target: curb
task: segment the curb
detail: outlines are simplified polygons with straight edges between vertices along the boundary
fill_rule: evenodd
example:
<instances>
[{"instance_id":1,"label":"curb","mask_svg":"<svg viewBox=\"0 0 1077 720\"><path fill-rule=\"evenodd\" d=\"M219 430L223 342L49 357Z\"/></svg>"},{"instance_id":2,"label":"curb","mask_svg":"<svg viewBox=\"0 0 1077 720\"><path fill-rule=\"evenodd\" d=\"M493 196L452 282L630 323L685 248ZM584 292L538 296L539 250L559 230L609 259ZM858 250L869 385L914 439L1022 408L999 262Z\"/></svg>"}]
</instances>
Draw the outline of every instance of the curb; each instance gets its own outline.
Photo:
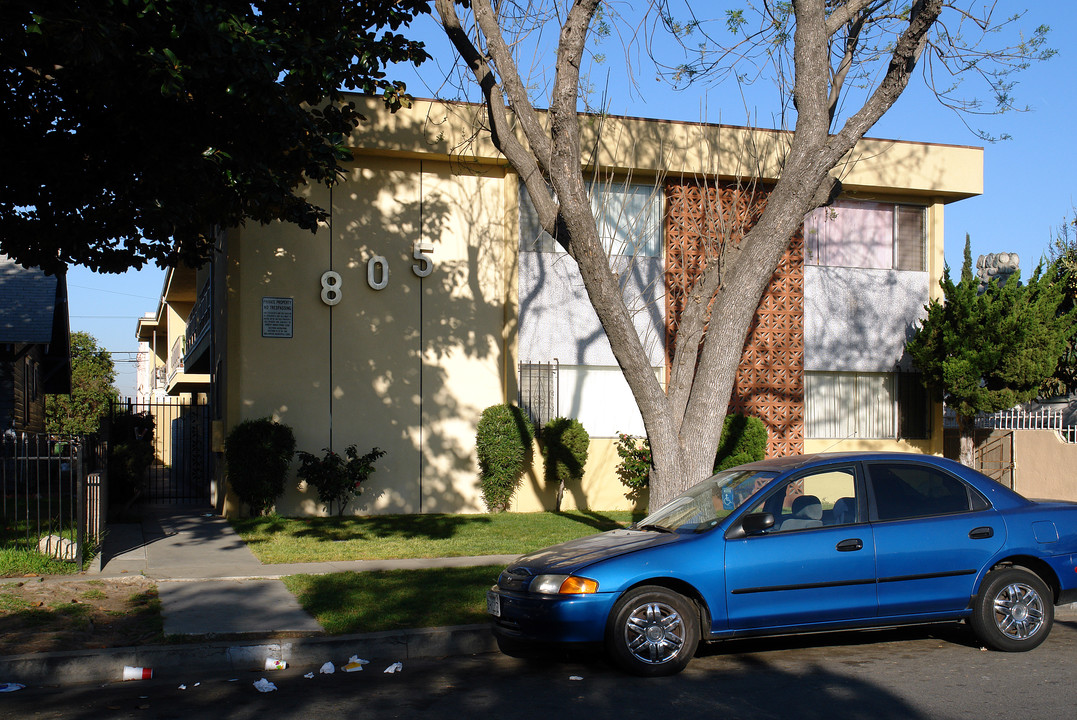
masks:
<instances>
[{"instance_id":1,"label":"curb","mask_svg":"<svg viewBox=\"0 0 1077 720\"><path fill-rule=\"evenodd\" d=\"M480 624L326 637L309 637L254 641L142 646L95 650L29 654L0 657L0 681L28 684L83 684L122 681L124 666L152 668L154 679L189 681L194 677L211 673L231 673L264 670L267 657L286 661L290 667L316 671L328 660L340 668L353 655L373 661L391 662L493 652L497 649L490 625Z\"/></svg>"}]
</instances>

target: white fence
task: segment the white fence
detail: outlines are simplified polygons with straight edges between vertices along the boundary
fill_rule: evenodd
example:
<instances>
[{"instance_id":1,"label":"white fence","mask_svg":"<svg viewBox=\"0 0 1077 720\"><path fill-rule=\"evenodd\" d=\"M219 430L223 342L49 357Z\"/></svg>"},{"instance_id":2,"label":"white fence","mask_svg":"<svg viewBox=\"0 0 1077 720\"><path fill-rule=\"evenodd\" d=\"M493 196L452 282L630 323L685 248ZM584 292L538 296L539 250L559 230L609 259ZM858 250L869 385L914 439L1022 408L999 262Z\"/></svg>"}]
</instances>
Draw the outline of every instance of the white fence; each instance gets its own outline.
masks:
<instances>
[{"instance_id":1,"label":"white fence","mask_svg":"<svg viewBox=\"0 0 1077 720\"><path fill-rule=\"evenodd\" d=\"M975 420L976 428L1019 430L1041 429L1057 431L1067 443L1077 443L1077 426L1064 426L1063 411L1043 408L1033 411L1026 411L1022 409L1011 409L989 414L978 415ZM957 427L955 414L951 408L944 408L944 427L951 428Z\"/></svg>"}]
</instances>

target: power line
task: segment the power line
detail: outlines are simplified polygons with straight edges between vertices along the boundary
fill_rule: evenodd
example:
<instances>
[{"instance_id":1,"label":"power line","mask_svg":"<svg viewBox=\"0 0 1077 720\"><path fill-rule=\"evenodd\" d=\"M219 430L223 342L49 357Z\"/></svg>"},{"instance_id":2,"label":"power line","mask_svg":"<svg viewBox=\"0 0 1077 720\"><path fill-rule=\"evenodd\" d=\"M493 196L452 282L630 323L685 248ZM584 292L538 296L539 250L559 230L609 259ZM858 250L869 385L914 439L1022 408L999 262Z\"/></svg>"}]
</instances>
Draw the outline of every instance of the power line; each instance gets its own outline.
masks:
<instances>
[{"instance_id":1,"label":"power line","mask_svg":"<svg viewBox=\"0 0 1077 720\"><path fill-rule=\"evenodd\" d=\"M158 300L158 296L145 296L137 294L126 293L117 291L108 290L86 286L69 284L68 288L76 288L111 294L150 300Z\"/></svg>"}]
</instances>

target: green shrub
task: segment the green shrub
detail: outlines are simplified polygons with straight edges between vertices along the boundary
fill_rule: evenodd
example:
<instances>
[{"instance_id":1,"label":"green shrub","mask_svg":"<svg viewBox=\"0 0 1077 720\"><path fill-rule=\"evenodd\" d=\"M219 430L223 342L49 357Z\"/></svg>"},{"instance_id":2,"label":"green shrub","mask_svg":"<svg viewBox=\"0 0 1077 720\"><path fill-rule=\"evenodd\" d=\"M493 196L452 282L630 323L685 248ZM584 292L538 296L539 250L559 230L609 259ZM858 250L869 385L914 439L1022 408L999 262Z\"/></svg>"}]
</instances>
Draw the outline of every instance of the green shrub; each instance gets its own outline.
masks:
<instances>
[{"instance_id":1,"label":"green shrub","mask_svg":"<svg viewBox=\"0 0 1077 720\"><path fill-rule=\"evenodd\" d=\"M295 451L295 440L293 432L289 426L275 422L268 417L243 421L232 428L227 437L225 447L228 481L240 500L249 506L253 515L265 515L284 491L288 468Z\"/></svg>"},{"instance_id":2,"label":"green shrub","mask_svg":"<svg viewBox=\"0 0 1077 720\"><path fill-rule=\"evenodd\" d=\"M484 410L477 427L476 444L479 465L481 489L485 504L490 511L503 511L507 509L523 474L532 461L532 449L533 429L530 421L518 407L504 404L489 407Z\"/></svg>"},{"instance_id":3,"label":"green shrub","mask_svg":"<svg viewBox=\"0 0 1077 720\"><path fill-rule=\"evenodd\" d=\"M723 429L714 466L714 473L745 463L763 460L766 456L768 432L765 424L757 417L736 414L726 416L723 425Z\"/></svg>"},{"instance_id":4,"label":"green shrub","mask_svg":"<svg viewBox=\"0 0 1077 720\"><path fill-rule=\"evenodd\" d=\"M590 437L579 420L560 417L550 420L542 429L539 437L542 454L545 462L545 481L548 487L556 485L555 511L560 511L567 480L582 480L588 455Z\"/></svg>"},{"instance_id":5,"label":"green shrub","mask_svg":"<svg viewBox=\"0 0 1077 720\"><path fill-rule=\"evenodd\" d=\"M361 484L374 472L374 462L387 453L376 447L363 456L358 456L356 444L351 444L345 450L347 460L328 448L323 448L325 454L323 458L303 451L298 452L301 464L296 474L316 489L320 500L327 505L327 512L332 513L333 504L337 503L337 516L343 515L344 510L350 500L362 492Z\"/></svg>"}]
</instances>

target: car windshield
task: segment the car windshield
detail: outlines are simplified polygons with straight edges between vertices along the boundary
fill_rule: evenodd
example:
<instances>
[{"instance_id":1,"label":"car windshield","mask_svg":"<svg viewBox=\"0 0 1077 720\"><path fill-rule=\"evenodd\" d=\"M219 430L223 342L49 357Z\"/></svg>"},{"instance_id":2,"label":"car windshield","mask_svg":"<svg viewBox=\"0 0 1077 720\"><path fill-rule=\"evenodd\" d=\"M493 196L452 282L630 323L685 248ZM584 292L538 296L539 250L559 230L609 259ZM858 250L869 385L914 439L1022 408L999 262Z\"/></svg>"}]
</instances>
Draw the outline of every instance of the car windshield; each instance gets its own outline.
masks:
<instances>
[{"instance_id":1,"label":"car windshield","mask_svg":"<svg viewBox=\"0 0 1077 720\"><path fill-rule=\"evenodd\" d=\"M698 484L634 525L637 529L664 532L701 532L714 527L723 519L738 508L756 492L776 476L776 472L734 468L717 474Z\"/></svg>"}]
</instances>

